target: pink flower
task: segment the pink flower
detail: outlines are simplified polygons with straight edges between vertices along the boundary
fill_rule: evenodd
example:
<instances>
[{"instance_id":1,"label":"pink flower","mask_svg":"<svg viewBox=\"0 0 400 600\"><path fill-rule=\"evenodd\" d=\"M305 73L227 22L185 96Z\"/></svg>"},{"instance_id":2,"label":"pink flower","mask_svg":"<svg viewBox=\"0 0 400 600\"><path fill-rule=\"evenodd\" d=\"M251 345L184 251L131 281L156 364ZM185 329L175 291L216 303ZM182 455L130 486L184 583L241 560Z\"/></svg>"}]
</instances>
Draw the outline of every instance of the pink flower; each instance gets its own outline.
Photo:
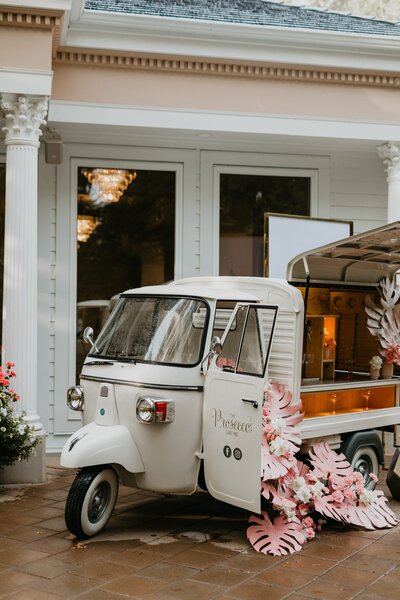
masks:
<instances>
[{"instance_id":1,"label":"pink flower","mask_svg":"<svg viewBox=\"0 0 400 600\"><path fill-rule=\"evenodd\" d=\"M310 517L306 517L302 522L305 527L308 528L315 528L315 524L312 518Z\"/></svg>"},{"instance_id":2,"label":"pink flower","mask_svg":"<svg viewBox=\"0 0 400 600\"><path fill-rule=\"evenodd\" d=\"M7 368L12 368L16 365L15 364L11 362L7 362L6 365Z\"/></svg>"},{"instance_id":3,"label":"pink flower","mask_svg":"<svg viewBox=\"0 0 400 600\"><path fill-rule=\"evenodd\" d=\"M337 490L333 492L332 497L333 501L338 503L342 503L344 499L344 496L341 491Z\"/></svg>"},{"instance_id":4,"label":"pink flower","mask_svg":"<svg viewBox=\"0 0 400 600\"><path fill-rule=\"evenodd\" d=\"M376 474L374 473L370 473L369 476L372 481L377 482L378 480L378 478Z\"/></svg>"},{"instance_id":5,"label":"pink flower","mask_svg":"<svg viewBox=\"0 0 400 600\"><path fill-rule=\"evenodd\" d=\"M386 362L390 364L395 364L399 363L400 359L400 345L394 345L396 344L389 346L384 353Z\"/></svg>"},{"instance_id":6,"label":"pink flower","mask_svg":"<svg viewBox=\"0 0 400 600\"><path fill-rule=\"evenodd\" d=\"M343 495L346 500L350 501L354 501L355 499L355 495L354 491L350 488L348 488L343 490Z\"/></svg>"},{"instance_id":7,"label":"pink flower","mask_svg":"<svg viewBox=\"0 0 400 600\"><path fill-rule=\"evenodd\" d=\"M357 494L359 494L359 495L363 493L365 489L364 486L364 482L359 482L357 481L355 485L355 489Z\"/></svg>"},{"instance_id":8,"label":"pink flower","mask_svg":"<svg viewBox=\"0 0 400 600\"><path fill-rule=\"evenodd\" d=\"M298 511L300 515L300 516L304 516L308 514L309 510L308 506L306 504L300 503L298 506Z\"/></svg>"},{"instance_id":9,"label":"pink flower","mask_svg":"<svg viewBox=\"0 0 400 600\"><path fill-rule=\"evenodd\" d=\"M315 537L315 533L314 529L310 528L307 528L305 531L306 538L309 540L313 539Z\"/></svg>"}]
</instances>

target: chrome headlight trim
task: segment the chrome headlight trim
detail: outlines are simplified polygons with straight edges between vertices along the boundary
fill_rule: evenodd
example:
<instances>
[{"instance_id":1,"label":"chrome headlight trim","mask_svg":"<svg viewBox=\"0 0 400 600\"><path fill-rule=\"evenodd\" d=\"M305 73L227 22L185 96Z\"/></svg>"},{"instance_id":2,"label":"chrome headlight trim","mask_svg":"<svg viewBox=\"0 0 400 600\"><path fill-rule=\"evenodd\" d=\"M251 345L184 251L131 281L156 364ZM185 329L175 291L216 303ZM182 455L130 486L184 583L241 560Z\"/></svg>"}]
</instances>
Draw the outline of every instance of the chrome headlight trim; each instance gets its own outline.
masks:
<instances>
[{"instance_id":1,"label":"chrome headlight trim","mask_svg":"<svg viewBox=\"0 0 400 600\"><path fill-rule=\"evenodd\" d=\"M70 387L67 391L67 404L70 409L76 411L84 411L84 391L82 386L78 385Z\"/></svg>"}]
</instances>

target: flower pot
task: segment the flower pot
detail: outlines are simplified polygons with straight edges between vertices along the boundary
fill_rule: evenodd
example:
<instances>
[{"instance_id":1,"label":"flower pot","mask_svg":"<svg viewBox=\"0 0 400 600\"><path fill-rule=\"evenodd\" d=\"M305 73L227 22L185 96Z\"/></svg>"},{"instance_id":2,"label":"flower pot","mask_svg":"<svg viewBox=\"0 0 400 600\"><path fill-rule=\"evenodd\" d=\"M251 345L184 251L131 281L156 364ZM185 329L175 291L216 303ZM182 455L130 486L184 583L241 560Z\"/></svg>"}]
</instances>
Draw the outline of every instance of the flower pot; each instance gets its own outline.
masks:
<instances>
[{"instance_id":1,"label":"flower pot","mask_svg":"<svg viewBox=\"0 0 400 600\"><path fill-rule=\"evenodd\" d=\"M381 377L384 379L389 379L393 377L394 365L395 364L391 363L384 362L382 366L381 373Z\"/></svg>"},{"instance_id":2,"label":"flower pot","mask_svg":"<svg viewBox=\"0 0 400 600\"><path fill-rule=\"evenodd\" d=\"M376 380L379 379L380 373L380 368L371 368L370 371L370 377L372 380Z\"/></svg>"}]
</instances>

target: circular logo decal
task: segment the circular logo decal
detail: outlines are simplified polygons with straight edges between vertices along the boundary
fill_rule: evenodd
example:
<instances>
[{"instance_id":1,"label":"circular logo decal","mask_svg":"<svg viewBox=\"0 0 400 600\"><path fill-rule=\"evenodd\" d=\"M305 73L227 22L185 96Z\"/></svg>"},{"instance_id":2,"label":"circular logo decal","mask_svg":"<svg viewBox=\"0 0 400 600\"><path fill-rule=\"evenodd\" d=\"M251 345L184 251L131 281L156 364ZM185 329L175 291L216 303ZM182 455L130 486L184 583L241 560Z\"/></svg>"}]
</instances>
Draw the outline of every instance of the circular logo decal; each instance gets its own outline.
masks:
<instances>
[{"instance_id":1,"label":"circular logo decal","mask_svg":"<svg viewBox=\"0 0 400 600\"><path fill-rule=\"evenodd\" d=\"M100 410L100 415L103 416L105 415L105 410L106 409L102 408Z\"/></svg>"},{"instance_id":2,"label":"circular logo decal","mask_svg":"<svg viewBox=\"0 0 400 600\"><path fill-rule=\"evenodd\" d=\"M223 447L223 452L225 456L225 457L229 458L231 456L232 452L231 448L227 445Z\"/></svg>"},{"instance_id":3,"label":"circular logo decal","mask_svg":"<svg viewBox=\"0 0 400 600\"><path fill-rule=\"evenodd\" d=\"M239 448L235 448L233 452L234 458L237 460L241 460L242 456L242 452Z\"/></svg>"}]
</instances>

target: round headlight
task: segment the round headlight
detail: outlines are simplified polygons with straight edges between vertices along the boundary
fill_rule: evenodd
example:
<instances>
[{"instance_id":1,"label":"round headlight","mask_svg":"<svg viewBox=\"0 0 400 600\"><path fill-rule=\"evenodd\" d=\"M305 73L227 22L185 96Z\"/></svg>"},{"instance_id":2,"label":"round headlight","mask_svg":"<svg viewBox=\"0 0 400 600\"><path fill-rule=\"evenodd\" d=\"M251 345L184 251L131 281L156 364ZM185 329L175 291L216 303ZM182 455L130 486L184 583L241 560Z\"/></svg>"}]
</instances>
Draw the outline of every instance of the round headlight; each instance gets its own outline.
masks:
<instances>
[{"instance_id":1,"label":"round headlight","mask_svg":"<svg viewBox=\"0 0 400 600\"><path fill-rule=\"evenodd\" d=\"M84 392L82 386L74 386L69 388L67 392L67 403L69 407L73 410L78 411L83 411L84 405Z\"/></svg>"},{"instance_id":2,"label":"round headlight","mask_svg":"<svg viewBox=\"0 0 400 600\"><path fill-rule=\"evenodd\" d=\"M143 398L139 398L137 402L136 413L139 420L146 423L150 423L154 422L155 418L155 404L151 399L142 397Z\"/></svg>"}]
</instances>

